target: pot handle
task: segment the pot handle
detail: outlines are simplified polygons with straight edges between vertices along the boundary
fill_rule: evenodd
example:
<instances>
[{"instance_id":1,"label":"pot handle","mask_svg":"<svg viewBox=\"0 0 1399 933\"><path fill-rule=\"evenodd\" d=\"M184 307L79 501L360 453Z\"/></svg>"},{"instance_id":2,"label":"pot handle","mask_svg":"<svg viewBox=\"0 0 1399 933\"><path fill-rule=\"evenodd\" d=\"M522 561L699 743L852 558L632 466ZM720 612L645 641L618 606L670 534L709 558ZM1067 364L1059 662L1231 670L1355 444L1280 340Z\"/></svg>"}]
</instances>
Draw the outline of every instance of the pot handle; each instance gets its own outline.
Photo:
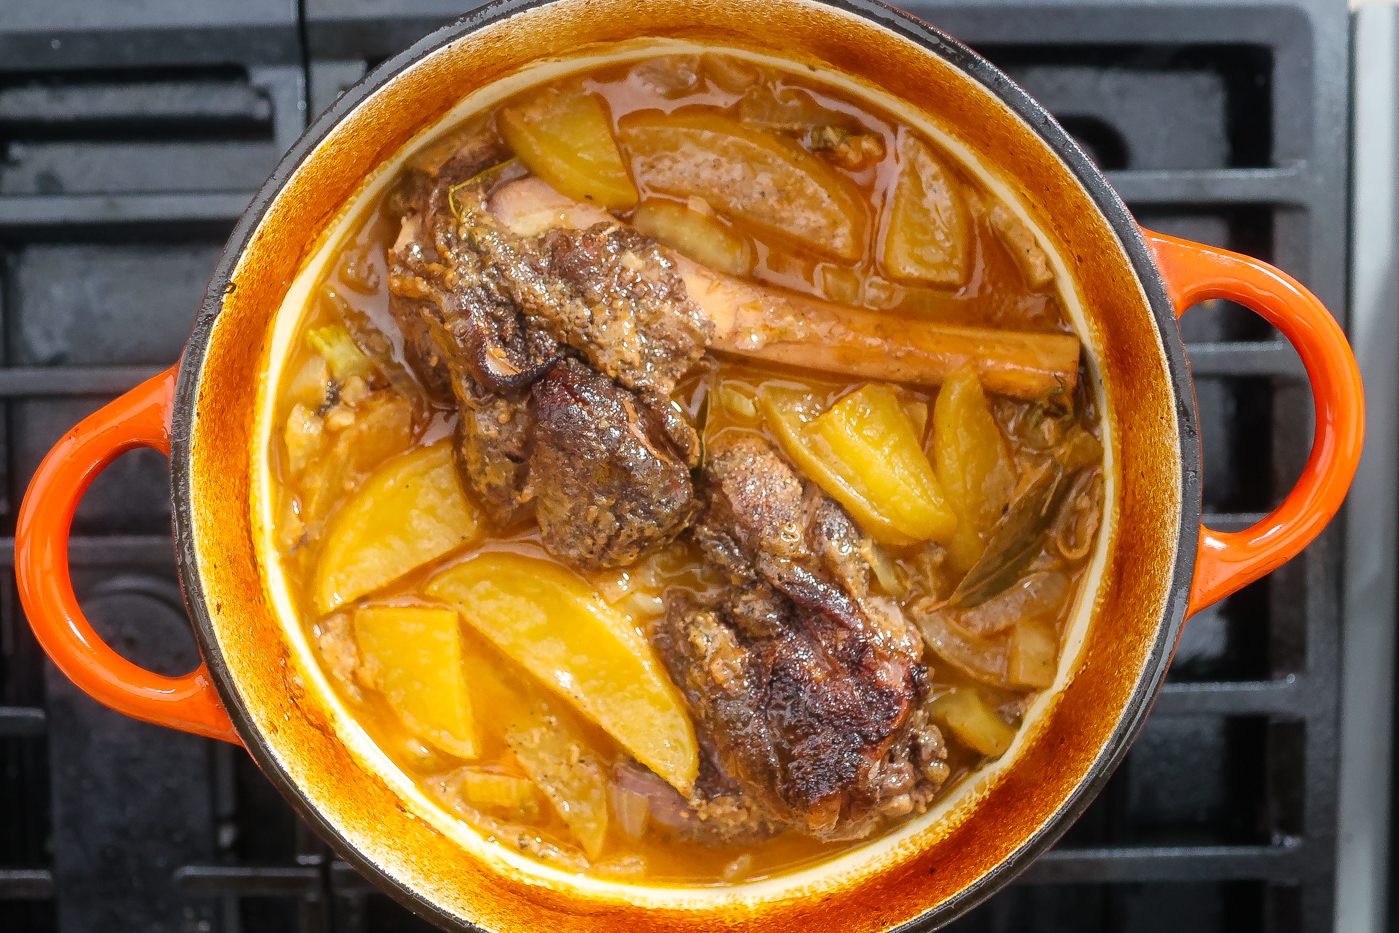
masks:
<instances>
[{"instance_id":1,"label":"pot handle","mask_svg":"<svg viewBox=\"0 0 1399 933\"><path fill-rule=\"evenodd\" d=\"M81 611L71 585L68 556L68 539L77 504L96 475L123 452L145 446L170 454L170 421L178 367L172 367L123 395L79 423L60 440L41 463L30 484L18 516L15 544L15 569L21 603L39 643L61 671L90 696L109 707L137 719L235 743L241 741L220 700L205 664L188 674L174 678L156 674L125 660L99 638Z\"/></svg>"},{"instance_id":2,"label":"pot handle","mask_svg":"<svg viewBox=\"0 0 1399 933\"><path fill-rule=\"evenodd\" d=\"M1316 411L1316 433L1310 456L1298 482L1281 504L1259 523L1241 532L1216 532L1202 525L1188 614L1192 615L1278 568L1308 545L1341 507L1360 459L1364 430L1363 388L1358 367L1342 329L1320 301L1292 277L1265 263L1246 256L1143 230L1144 237L1161 272L1178 317L1201 300L1228 298L1255 311L1279 329L1297 350L1309 377Z\"/></svg>"}]
</instances>

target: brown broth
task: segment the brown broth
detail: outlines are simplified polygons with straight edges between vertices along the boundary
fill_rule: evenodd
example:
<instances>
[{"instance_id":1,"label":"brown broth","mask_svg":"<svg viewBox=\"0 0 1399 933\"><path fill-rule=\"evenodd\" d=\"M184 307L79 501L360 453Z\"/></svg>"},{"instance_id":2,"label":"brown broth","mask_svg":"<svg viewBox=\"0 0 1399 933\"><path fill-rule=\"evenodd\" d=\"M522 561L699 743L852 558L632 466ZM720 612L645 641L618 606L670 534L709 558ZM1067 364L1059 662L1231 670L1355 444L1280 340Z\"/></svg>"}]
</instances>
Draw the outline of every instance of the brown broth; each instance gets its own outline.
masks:
<instances>
[{"instance_id":1,"label":"brown broth","mask_svg":"<svg viewBox=\"0 0 1399 933\"><path fill-rule=\"evenodd\" d=\"M976 210L971 272L960 289L900 285L880 277L877 259L883 231L875 229L859 261L846 266L787 242L767 241L750 230L760 257L751 277L789 290L881 310L907 319L1044 332L1072 332L1053 289L1033 290L982 210ZM711 846L680 840L654 825L640 840L628 839L614 822L603 851L588 870L607 878L702 885L763 878L828 858L861 842L827 843L789 832L757 845ZM708 355L680 384L674 397L695 419L704 413L703 437L738 431L776 437L748 405L764 385L798 386L830 405L863 381ZM341 312L326 293L331 291L387 338L393 359L403 360L403 341L389 313L387 253L399 228L386 194L364 217L327 271L300 322L300 334L341 320ZM332 510L297 534L298 512L314 469L293 477L282 430L293 408L290 386L317 354L299 334L286 365L270 454L284 567L301 618L316 641L327 628L312 604L310 577L323 542L317 539ZM741 107L742 93L725 89L711 75L713 60L678 57L602 67L582 76L583 85L606 99L613 119L642 109L716 108L732 114ZM702 593L722 585L684 538L627 569L582 575L641 628L660 611L662 594L675 587ZM910 131L876 108L796 74L768 71L769 87L778 97L798 93L852 129L884 140L884 158L857 171L847 171L876 218L895 185L897 134ZM464 763L432 748L412 733L374 690L331 676L343 702L387 756L423 786ZM1100 437L1092 398L1082 380L1071 411L1049 399L1033 402L993 398L996 419L1022 468L1043 455L1039 445L1074 423ZM438 571L487 550L507 550L549 559L534 527L492 530L482 544L424 566L358 603L405 604L430 602L421 588ZM946 598L956 582L934 544L886 550L907 590L905 604L923 596ZM1028 691L1005 691L979 682L930 652L925 654L934 691L976 690L992 709L1015 705ZM1089 557L1065 561L1050 538L1032 567L1056 565L1071 583L1053 621L1061 642ZM457 413L418 400L411 431L399 447L423 446L451 434ZM952 775L940 792L944 795L986 760L946 731ZM563 847L572 847L569 829L546 803L527 832ZM925 412L924 445L931 444L935 388L898 386L906 408ZM348 384L333 387L316 409L326 425L338 410L352 420L367 402L348 404ZM523 777L519 765L497 738L474 764ZM466 625L466 647L503 666L514 663ZM607 767L622 753L614 740L593 727L594 749ZM960 166L954 168L958 186L985 205L993 198ZM358 473L345 477L335 499L337 508L366 477ZM367 383L371 399L396 391L381 377ZM642 198L659 197L641 185Z\"/></svg>"}]
</instances>

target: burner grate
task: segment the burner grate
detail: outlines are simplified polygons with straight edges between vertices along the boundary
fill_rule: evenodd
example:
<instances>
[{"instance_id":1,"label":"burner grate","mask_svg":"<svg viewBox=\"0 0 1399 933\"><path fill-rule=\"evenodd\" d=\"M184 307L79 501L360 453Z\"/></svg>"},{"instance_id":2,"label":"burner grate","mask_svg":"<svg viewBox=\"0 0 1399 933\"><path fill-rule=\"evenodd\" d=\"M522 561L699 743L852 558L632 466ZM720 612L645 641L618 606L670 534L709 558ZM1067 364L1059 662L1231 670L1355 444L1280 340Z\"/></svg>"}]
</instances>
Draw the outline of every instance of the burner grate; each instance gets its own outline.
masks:
<instances>
[{"instance_id":1,"label":"burner grate","mask_svg":"<svg viewBox=\"0 0 1399 933\"><path fill-rule=\"evenodd\" d=\"M1329 930L1334 898L1340 536L1333 528L1291 564L1187 623L1166 687L1138 742L1100 796L1058 846L1005 892L952 927L966 932L1021 926L1038 930ZM1208 4L1078 10L1057 3L1023 12L1010 24L975 9L930 9L927 15L1001 66L1076 132L1144 226L1256 255L1294 273L1335 310L1345 300L1347 20L1341 9L1302 3L1267 11ZM1299 473L1311 445L1310 394L1297 356L1266 322L1226 302L1206 302L1181 320L1199 403L1204 453L1206 523L1222 530L1244 528L1273 508Z\"/></svg>"},{"instance_id":2,"label":"burner grate","mask_svg":"<svg viewBox=\"0 0 1399 933\"><path fill-rule=\"evenodd\" d=\"M404 0L390 13L354 0L155 2L134 8L51 0L6 14L0 28L0 296L4 452L0 513L12 534L15 506L37 461L65 427L176 358L223 239L276 158L348 84L455 13L439 0ZM958 931L1320 931L1330 926L1334 899L1340 535L1333 529L1287 567L1189 622L1167 685L1137 745L1082 820L1016 884L954 925ZM1349 16L1339 4L1291 0L1262 7L1240 0L1164 3L987 0L904 5L986 54L1064 120L1147 226L1254 254L1295 273L1333 309L1345 308ZM81 932L120 929L273 933L426 929L315 840L239 749L130 722L80 696L41 658L8 581L0 596L0 930ZM1199 396L1211 527L1241 529L1272 507L1299 471L1308 451L1310 400L1297 356L1253 315L1218 301L1191 311L1182 322ZM82 504L71 550L76 584L95 625L133 659L170 672L193 667L195 655L175 585L164 462L147 452L126 455L96 483Z\"/></svg>"}]
</instances>

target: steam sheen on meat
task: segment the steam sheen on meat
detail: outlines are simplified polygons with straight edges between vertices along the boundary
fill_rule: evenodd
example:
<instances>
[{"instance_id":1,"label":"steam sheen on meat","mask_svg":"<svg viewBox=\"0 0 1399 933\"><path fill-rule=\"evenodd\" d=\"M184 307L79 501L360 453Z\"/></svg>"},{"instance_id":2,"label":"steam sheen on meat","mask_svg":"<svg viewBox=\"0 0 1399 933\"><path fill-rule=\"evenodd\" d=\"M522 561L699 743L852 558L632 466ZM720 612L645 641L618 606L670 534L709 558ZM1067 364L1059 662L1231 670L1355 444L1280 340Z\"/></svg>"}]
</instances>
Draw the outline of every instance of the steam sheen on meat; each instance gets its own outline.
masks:
<instances>
[{"instance_id":1,"label":"steam sheen on meat","mask_svg":"<svg viewBox=\"0 0 1399 933\"><path fill-rule=\"evenodd\" d=\"M678 379L698 361L712 337L714 324L689 297L686 286L671 261L652 239L619 222L601 222L583 230L556 227L533 239L519 237L494 217L478 192L471 209L464 214L462 227L480 252L501 273L517 306L555 339L579 352L593 367L628 388L664 395L672 392Z\"/></svg>"},{"instance_id":2,"label":"steam sheen on meat","mask_svg":"<svg viewBox=\"0 0 1399 933\"><path fill-rule=\"evenodd\" d=\"M536 421L534 449L529 464L530 483L542 536L555 552L570 554L578 565L586 567L620 566L634 562L648 547L671 540L685 527L694 509L689 467L679 456L652 404L570 357L558 362L533 388Z\"/></svg>"},{"instance_id":3,"label":"steam sheen on meat","mask_svg":"<svg viewBox=\"0 0 1399 933\"><path fill-rule=\"evenodd\" d=\"M869 569L859 554L860 534L841 507L795 473L768 442L756 436L720 437L708 451L701 510L693 531L711 561L726 572L732 584L717 597L701 599L685 594L672 594L651 638L723 769L747 798L757 803L761 820L827 839L855 839L873 832L885 819L925 808L948 774L942 737L922 706L926 672L920 662L922 641L895 604L869 593Z\"/></svg>"}]
</instances>

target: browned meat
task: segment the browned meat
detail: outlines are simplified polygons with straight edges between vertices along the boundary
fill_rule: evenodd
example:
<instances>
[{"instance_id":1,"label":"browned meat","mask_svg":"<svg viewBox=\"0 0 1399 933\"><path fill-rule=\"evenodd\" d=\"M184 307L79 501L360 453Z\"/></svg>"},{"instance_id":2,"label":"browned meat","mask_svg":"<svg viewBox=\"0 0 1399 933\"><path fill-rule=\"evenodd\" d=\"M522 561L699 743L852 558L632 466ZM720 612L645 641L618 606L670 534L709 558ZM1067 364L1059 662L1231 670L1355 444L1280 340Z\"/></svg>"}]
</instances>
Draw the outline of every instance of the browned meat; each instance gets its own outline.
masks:
<instances>
[{"instance_id":1,"label":"browned meat","mask_svg":"<svg viewBox=\"0 0 1399 933\"><path fill-rule=\"evenodd\" d=\"M534 444L529 463L529 485L545 546L553 553L584 569L621 566L635 560L651 547L671 540L686 526L695 508L687 465L667 435L652 405L571 357L554 365L533 388L536 417Z\"/></svg>"},{"instance_id":2,"label":"browned meat","mask_svg":"<svg viewBox=\"0 0 1399 933\"><path fill-rule=\"evenodd\" d=\"M805 610L764 584L731 588L717 600L705 602L683 594L668 599L666 617L653 628L652 641L691 709L698 730L715 743L719 762L760 816L730 825L714 825L714 833L750 831L753 824L789 827L823 839L855 839L870 834L886 819L924 808L947 776L942 738L920 705L912 663L882 656L867 643L860 644L830 617ZM903 674L892 684L887 673Z\"/></svg>"},{"instance_id":3,"label":"browned meat","mask_svg":"<svg viewBox=\"0 0 1399 933\"><path fill-rule=\"evenodd\" d=\"M419 209L431 190L441 180L449 180L454 184L471 178L487 168L501 163L510 157L509 147L494 130L489 119L471 120L460 129L415 154L400 174L399 184L391 196L391 207L401 216Z\"/></svg>"},{"instance_id":4,"label":"browned meat","mask_svg":"<svg viewBox=\"0 0 1399 933\"><path fill-rule=\"evenodd\" d=\"M455 452L458 471L490 518L498 527L507 528L529 517L533 508L527 489L534 419L527 395L512 398L485 392L468 374L460 373L456 380L460 414L457 427Z\"/></svg>"},{"instance_id":5,"label":"browned meat","mask_svg":"<svg viewBox=\"0 0 1399 933\"><path fill-rule=\"evenodd\" d=\"M458 404L457 464L464 479L495 523L508 526L535 514L547 548L581 568L619 567L682 531L694 511L688 468L698 463L699 441L686 416L665 397L703 352L712 327L688 299L683 284L653 241L622 225L602 225L590 231L559 231L542 238L516 236L491 216L484 205L488 184L459 185L488 167L477 149L413 174L394 201L402 214L401 232L392 251L391 310L404 333L408 361L433 397ZM565 345L588 358L594 369L562 356Z\"/></svg>"},{"instance_id":6,"label":"browned meat","mask_svg":"<svg viewBox=\"0 0 1399 933\"><path fill-rule=\"evenodd\" d=\"M493 522L506 528L530 516L531 510L526 484L534 420L530 406L529 385L558 359L559 347L546 333L526 328L517 311L498 292L485 274L472 279L459 279L454 290L437 293L437 300L420 309L417 321L422 327L425 345L449 372L452 390L459 409L456 451L457 468Z\"/></svg>"},{"instance_id":7,"label":"browned meat","mask_svg":"<svg viewBox=\"0 0 1399 933\"><path fill-rule=\"evenodd\" d=\"M714 325L691 299L674 265L653 239L626 225L608 221L583 230L553 228L538 238L526 238L513 233L487 210L483 191L469 196L459 192L459 203L464 206L460 230L499 275L514 301L530 321L583 355L593 367L629 388L664 396L673 392L677 380L700 358L712 337Z\"/></svg>"},{"instance_id":8,"label":"browned meat","mask_svg":"<svg viewBox=\"0 0 1399 933\"><path fill-rule=\"evenodd\" d=\"M403 335L405 360L429 396L439 402L450 402L454 399L450 375L445 359L430 337L424 315L438 315L435 304L428 300L409 298L391 291L389 299L389 311Z\"/></svg>"},{"instance_id":9,"label":"browned meat","mask_svg":"<svg viewBox=\"0 0 1399 933\"><path fill-rule=\"evenodd\" d=\"M492 392L511 393L525 389L544 374L561 353L558 343L547 330L531 325L512 300L498 272L465 247L454 253L451 270L444 278L449 290L439 303L442 322L451 339L454 362L465 367L480 384Z\"/></svg>"},{"instance_id":10,"label":"browned meat","mask_svg":"<svg viewBox=\"0 0 1399 933\"><path fill-rule=\"evenodd\" d=\"M689 417L679 404L670 399L648 394L640 394L643 414L646 420L647 429L653 436L665 439L688 468L698 467L701 457L701 445L699 436Z\"/></svg>"},{"instance_id":11,"label":"browned meat","mask_svg":"<svg viewBox=\"0 0 1399 933\"><path fill-rule=\"evenodd\" d=\"M895 605L869 594L869 568L859 556L860 534L842 508L798 476L766 441L753 435L717 438L707 455L702 510L693 531L709 557L729 574L733 586L709 601L678 593L668 595L666 617L654 627L652 641L695 716L698 730L714 745L718 764L771 821L826 839L859 838L872 832L886 819L924 808L947 775L942 737L922 707L926 670L921 666L922 640Z\"/></svg>"},{"instance_id":12,"label":"browned meat","mask_svg":"<svg viewBox=\"0 0 1399 933\"><path fill-rule=\"evenodd\" d=\"M506 158L508 150L494 133L477 131L455 136L433 148L408 169L393 196L391 206L401 217L400 233L390 252L390 312L404 335L404 357L430 395L441 403L453 401L450 370L441 348L429 333L423 317L444 324L455 309L450 308L459 277L453 275L454 259L464 258L456 231L456 221L449 202L450 189ZM467 279L475 281L480 265L475 262Z\"/></svg>"},{"instance_id":13,"label":"browned meat","mask_svg":"<svg viewBox=\"0 0 1399 933\"><path fill-rule=\"evenodd\" d=\"M526 487L533 423L528 387L559 357L559 346L546 331L529 326L502 286L500 279L459 236L457 221L449 202L451 188L499 162L505 152L491 133L467 136L453 154L440 145L436 154L408 173L393 202L402 215L400 234L391 252L390 310L405 338L405 357L430 395L442 402L456 402L460 411L456 440L456 460L460 474L494 523L506 527L528 518L532 509Z\"/></svg>"},{"instance_id":14,"label":"browned meat","mask_svg":"<svg viewBox=\"0 0 1399 933\"><path fill-rule=\"evenodd\" d=\"M568 343L583 352L596 367L629 387L668 396L678 379L698 361L712 337L713 323L689 297L686 286L658 244L632 227L618 224L600 224L581 231L555 227L542 239L551 256L551 272L582 300L555 306L569 317L552 316L556 332L565 335Z\"/></svg>"},{"instance_id":15,"label":"browned meat","mask_svg":"<svg viewBox=\"0 0 1399 933\"><path fill-rule=\"evenodd\" d=\"M893 602L869 593L870 567L861 554L862 535L844 509L812 483L804 482L769 442L755 435L722 435L711 444L705 470L702 513L697 517L694 533L710 560L726 571L735 584L761 580L771 585L803 607L829 615L888 654L919 660L923 646L920 634Z\"/></svg>"}]
</instances>

